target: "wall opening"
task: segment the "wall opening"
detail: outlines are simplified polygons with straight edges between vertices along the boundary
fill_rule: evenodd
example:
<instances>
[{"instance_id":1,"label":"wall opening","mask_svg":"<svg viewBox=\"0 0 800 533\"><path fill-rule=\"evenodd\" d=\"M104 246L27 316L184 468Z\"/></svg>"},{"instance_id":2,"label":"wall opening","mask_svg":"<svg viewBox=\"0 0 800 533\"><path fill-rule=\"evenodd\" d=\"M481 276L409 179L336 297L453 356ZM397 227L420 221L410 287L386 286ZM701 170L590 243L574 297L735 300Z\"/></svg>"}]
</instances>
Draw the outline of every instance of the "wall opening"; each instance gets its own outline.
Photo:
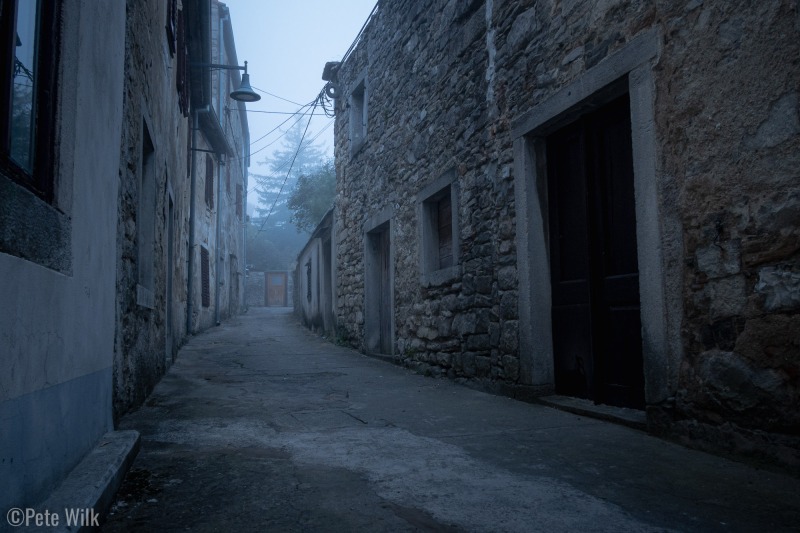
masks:
<instances>
[{"instance_id":1,"label":"wall opening","mask_svg":"<svg viewBox=\"0 0 800 533\"><path fill-rule=\"evenodd\" d=\"M634 218L636 248L634 253L638 270L638 282L628 281L634 287L638 285L641 341L628 339L631 343L641 346L644 383L644 404L661 403L670 396L670 359L679 357L667 340L672 337L679 338L680 309L666 306L666 269L661 255L664 244L661 229L655 130L653 65L658 58L661 40L658 30L653 29L636 36L623 47L517 119L513 125L518 256L520 335L520 376L522 382L533 386L542 394L552 393L557 388L564 390L565 385L556 383L554 333L561 318L555 316L554 305L559 306L551 271L562 258L558 258L557 228L550 228L551 224L559 224L551 212L553 179L549 175L555 170L548 158L558 157L547 145L554 145L558 135L567 135L565 128L627 94L630 123ZM587 242L603 243L602 236ZM590 275L598 276L598 269L589 269ZM623 322L631 316L618 319ZM587 310L591 317L591 304Z\"/></svg>"},{"instance_id":2,"label":"wall opening","mask_svg":"<svg viewBox=\"0 0 800 533\"><path fill-rule=\"evenodd\" d=\"M142 149L141 154L136 229L137 227L137 269L138 273L137 304L151 309L155 306L154 289L155 232L156 214L156 179L154 147L149 130L143 119L142 124Z\"/></svg>"},{"instance_id":3,"label":"wall opening","mask_svg":"<svg viewBox=\"0 0 800 533\"><path fill-rule=\"evenodd\" d=\"M551 308L554 361L555 393L591 399L595 402L642 409L644 405L640 313L629 101L626 94L545 137L552 304Z\"/></svg>"},{"instance_id":4,"label":"wall opening","mask_svg":"<svg viewBox=\"0 0 800 533\"><path fill-rule=\"evenodd\" d=\"M423 286L435 285L453 281L460 273L460 247L458 209L459 204L458 187L455 170L450 170L428 185L417 194L417 211L419 222L419 260L421 275L421 282Z\"/></svg>"},{"instance_id":5,"label":"wall opening","mask_svg":"<svg viewBox=\"0 0 800 533\"><path fill-rule=\"evenodd\" d=\"M349 126L351 150L351 154L355 154L361 147L365 141L367 133L367 119L368 115L367 111L368 107L366 81L363 75L351 93L349 101Z\"/></svg>"},{"instance_id":6,"label":"wall opening","mask_svg":"<svg viewBox=\"0 0 800 533\"><path fill-rule=\"evenodd\" d=\"M394 312L393 305L393 279L391 235L391 223L387 220L365 233L365 347L368 353L393 355Z\"/></svg>"},{"instance_id":7,"label":"wall opening","mask_svg":"<svg viewBox=\"0 0 800 533\"><path fill-rule=\"evenodd\" d=\"M206 248L201 246L200 250L201 254L201 296L202 306L207 308L210 307L210 277L209 252Z\"/></svg>"}]
</instances>

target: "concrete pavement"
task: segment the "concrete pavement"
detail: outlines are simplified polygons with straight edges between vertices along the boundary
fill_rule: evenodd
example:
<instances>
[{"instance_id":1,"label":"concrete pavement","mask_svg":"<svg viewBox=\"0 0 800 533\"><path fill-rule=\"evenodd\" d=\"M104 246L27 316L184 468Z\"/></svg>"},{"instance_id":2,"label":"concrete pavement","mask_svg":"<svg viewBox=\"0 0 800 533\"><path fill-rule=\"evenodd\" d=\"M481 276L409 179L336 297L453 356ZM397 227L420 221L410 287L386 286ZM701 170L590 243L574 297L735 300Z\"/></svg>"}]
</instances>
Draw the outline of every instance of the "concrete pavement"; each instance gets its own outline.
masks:
<instances>
[{"instance_id":1,"label":"concrete pavement","mask_svg":"<svg viewBox=\"0 0 800 533\"><path fill-rule=\"evenodd\" d=\"M302 328L288 310L257 309L191 339L143 407L122 419L121 428L141 431L141 449L120 491L103 531L704 531L797 531L800 524L800 480L684 448L630 428L472 390L445 380L428 378L332 344Z\"/></svg>"}]
</instances>

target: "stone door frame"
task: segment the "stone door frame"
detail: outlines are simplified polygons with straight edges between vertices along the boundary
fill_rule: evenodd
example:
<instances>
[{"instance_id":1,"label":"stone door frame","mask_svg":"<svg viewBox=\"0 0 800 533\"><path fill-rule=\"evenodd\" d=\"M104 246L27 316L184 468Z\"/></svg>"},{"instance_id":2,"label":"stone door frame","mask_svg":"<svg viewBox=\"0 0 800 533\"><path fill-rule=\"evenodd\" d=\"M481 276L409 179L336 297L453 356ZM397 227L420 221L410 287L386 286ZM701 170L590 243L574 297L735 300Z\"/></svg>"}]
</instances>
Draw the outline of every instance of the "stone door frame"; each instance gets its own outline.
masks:
<instances>
[{"instance_id":1,"label":"stone door frame","mask_svg":"<svg viewBox=\"0 0 800 533\"><path fill-rule=\"evenodd\" d=\"M513 122L514 164L518 254L520 337L520 381L542 394L553 393L554 387L553 344L551 314L551 288L547 218L547 182L544 138L589 110L597 108L622 92L629 92L631 119L639 269L646 404L660 403L671 395L671 374L677 366L671 363L678 354L670 339L680 338L680 306L667 301L668 272L663 259L662 208L659 198L660 191L655 124L655 86L653 68L660 55L661 36L655 28L638 35L617 51Z\"/></svg>"}]
</instances>

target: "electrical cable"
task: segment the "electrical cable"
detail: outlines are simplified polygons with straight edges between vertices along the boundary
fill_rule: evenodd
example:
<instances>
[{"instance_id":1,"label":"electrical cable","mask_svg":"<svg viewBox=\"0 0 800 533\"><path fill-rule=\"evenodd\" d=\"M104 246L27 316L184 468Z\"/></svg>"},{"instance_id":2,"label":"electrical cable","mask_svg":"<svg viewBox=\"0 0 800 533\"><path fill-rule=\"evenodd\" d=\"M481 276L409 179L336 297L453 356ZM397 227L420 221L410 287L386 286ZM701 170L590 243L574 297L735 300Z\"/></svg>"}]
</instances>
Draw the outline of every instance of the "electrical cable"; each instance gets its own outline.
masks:
<instances>
[{"instance_id":1,"label":"electrical cable","mask_svg":"<svg viewBox=\"0 0 800 533\"><path fill-rule=\"evenodd\" d=\"M266 91L254 86L251 86L253 89L278 99L281 100L297 105L304 105L293 101L276 95L267 91Z\"/></svg>"},{"instance_id":2,"label":"electrical cable","mask_svg":"<svg viewBox=\"0 0 800 533\"><path fill-rule=\"evenodd\" d=\"M303 143L319 100L321 96L318 96L310 113L308 122L302 135L297 149L291 161L289 168L278 193L271 207L254 236L262 232L277 203L289 177L295 161L299 153L303 147Z\"/></svg>"}]
</instances>

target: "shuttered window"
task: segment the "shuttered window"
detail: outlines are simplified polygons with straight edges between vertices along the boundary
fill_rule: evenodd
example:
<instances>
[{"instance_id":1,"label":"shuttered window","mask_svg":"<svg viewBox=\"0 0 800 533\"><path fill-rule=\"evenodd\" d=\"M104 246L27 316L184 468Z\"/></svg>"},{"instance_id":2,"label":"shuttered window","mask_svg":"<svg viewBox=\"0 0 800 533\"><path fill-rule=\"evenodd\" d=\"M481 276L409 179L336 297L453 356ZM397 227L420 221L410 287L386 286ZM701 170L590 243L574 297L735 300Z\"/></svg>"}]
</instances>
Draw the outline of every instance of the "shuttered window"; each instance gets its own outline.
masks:
<instances>
[{"instance_id":1,"label":"shuttered window","mask_svg":"<svg viewBox=\"0 0 800 533\"><path fill-rule=\"evenodd\" d=\"M187 67L188 59L188 52L186 47L185 28L183 10L179 10L177 14L177 33L176 37L177 47L177 64L176 87L179 98L179 105L183 115L189 117L189 104L188 71Z\"/></svg>"},{"instance_id":2,"label":"shuttered window","mask_svg":"<svg viewBox=\"0 0 800 533\"><path fill-rule=\"evenodd\" d=\"M209 259L209 253L207 249L201 246L201 283L202 305L204 307L210 307L210 282Z\"/></svg>"}]
</instances>

